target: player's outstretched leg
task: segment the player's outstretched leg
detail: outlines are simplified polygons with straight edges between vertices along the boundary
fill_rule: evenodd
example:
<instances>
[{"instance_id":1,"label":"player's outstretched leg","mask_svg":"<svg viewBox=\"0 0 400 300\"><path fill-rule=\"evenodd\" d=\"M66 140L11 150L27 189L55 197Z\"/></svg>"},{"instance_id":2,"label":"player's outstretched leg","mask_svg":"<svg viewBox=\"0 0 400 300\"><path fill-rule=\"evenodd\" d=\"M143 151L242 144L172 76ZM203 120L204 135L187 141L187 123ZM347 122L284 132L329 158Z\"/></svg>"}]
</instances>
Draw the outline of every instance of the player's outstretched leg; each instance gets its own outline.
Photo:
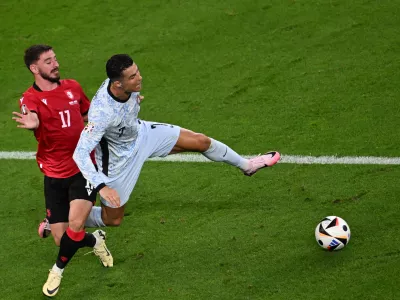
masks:
<instances>
[{"instance_id":1,"label":"player's outstretched leg","mask_svg":"<svg viewBox=\"0 0 400 300\"><path fill-rule=\"evenodd\" d=\"M259 170L266 167L270 167L277 163L279 161L280 157L280 153L275 151L271 151L262 155L252 158L248 160L249 166L248 164L248 169L243 171L246 176L251 176L257 172Z\"/></svg>"},{"instance_id":2,"label":"player's outstretched leg","mask_svg":"<svg viewBox=\"0 0 400 300\"><path fill-rule=\"evenodd\" d=\"M237 167L242 170L243 173L248 176L252 176L254 174L259 170L266 167L271 167L279 161L280 157L280 153L276 151L272 151L256 157L250 159L246 159L237 153L228 146L224 144L219 141L210 138L210 145L208 149L201 153L205 156L211 160L218 162L224 162Z\"/></svg>"},{"instance_id":3,"label":"player's outstretched leg","mask_svg":"<svg viewBox=\"0 0 400 300\"><path fill-rule=\"evenodd\" d=\"M94 252L96 256L98 256L100 260L104 267L113 267L113 258L105 243L106 235L105 231L100 230L96 230L93 234L96 238L96 244L93 249Z\"/></svg>"}]
</instances>

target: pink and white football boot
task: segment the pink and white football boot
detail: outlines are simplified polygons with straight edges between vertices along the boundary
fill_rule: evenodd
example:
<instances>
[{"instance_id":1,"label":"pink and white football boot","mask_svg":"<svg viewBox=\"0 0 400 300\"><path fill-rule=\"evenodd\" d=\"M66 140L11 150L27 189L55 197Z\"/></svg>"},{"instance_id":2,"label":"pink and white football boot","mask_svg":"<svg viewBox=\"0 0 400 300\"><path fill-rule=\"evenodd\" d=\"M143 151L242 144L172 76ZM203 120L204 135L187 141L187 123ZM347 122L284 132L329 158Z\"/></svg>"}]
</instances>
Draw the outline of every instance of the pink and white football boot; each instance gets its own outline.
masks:
<instances>
[{"instance_id":1,"label":"pink and white football boot","mask_svg":"<svg viewBox=\"0 0 400 300\"><path fill-rule=\"evenodd\" d=\"M38 233L41 238L45 238L51 235L51 231L50 224L47 218L46 218L39 224L38 229Z\"/></svg>"},{"instance_id":2,"label":"pink and white football boot","mask_svg":"<svg viewBox=\"0 0 400 300\"><path fill-rule=\"evenodd\" d=\"M243 172L247 176L251 176L253 175L259 170L266 167L270 167L277 163L280 159L280 153L276 151L272 151L262 155L249 159L249 169Z\"/></svg>"}]
</instances>

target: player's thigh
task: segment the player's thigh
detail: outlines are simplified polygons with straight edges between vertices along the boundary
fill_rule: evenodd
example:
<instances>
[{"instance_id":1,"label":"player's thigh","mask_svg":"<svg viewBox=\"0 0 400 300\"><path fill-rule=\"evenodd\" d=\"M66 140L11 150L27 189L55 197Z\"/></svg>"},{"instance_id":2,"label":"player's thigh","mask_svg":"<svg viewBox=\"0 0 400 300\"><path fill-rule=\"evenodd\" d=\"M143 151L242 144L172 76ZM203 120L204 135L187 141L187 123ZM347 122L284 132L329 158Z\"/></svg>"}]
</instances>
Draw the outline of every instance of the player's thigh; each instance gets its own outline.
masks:
<instances>
[{"instance_id":1,"label":"player's thigh","mask_svg":"<svg viewBox=\"0 0 400 300\"><path fill-rule=\"evenodd\" d=\"M129 199L132 192L136 184L141 172L144 163L148 158L146 150L139 149L138 153L122 168L120 169L119 174L113 178L108 177L105 183L109 187L117 191L120 199L120 206L125 205ZM101 201L104 206L111 207L112 205L107 201L100 196Z\"/></svg>"},{"instance_id":2,"label":"player's thigh","mask_svg":"<svg viewBox=\"0 0 400 300\"><path fill-rule=\"evenodd\" d=\"M139 151L143 153L146 157L146 159L150 157L164 157L168 155L171 151L179 138L180 132L181 127L174 125L161 123L149 122L144 122L145 129L145 133L146 137L144 138L143 142L140 146Z\"/></svg>"},{"instance_id":3,"label":"player's thigh","mask_svg":"<svg viewBox=\"0 0 400 300\"><path fill-rule=\"evenodd\" d=\"M68 179L60 178L55 178L44 176L44 191L45 195L46 215L50 225L58 223L68 223L69 207L69 184Z\"/></svg>"},{"instance_id":4,"label":"player's thigh","mask_svg":"<svg viewBox=\"0 0 400 300\"><path fill-rule=\"evenodd\" d=\"M201 133L197 133L187 129L180 128L180 134L178 139L171 151L170 154L173 154L186 151L203 152L207 151L211 143L210 138L205 135Z\"/></svg>"},{"instance_id":5,"label":"player's thigh","mask_svg":"<svg viewBox=\"0 0 400 300\"><path fill-rule=\"evenodd\" d=\"M69 201L72 201L77 199L86 200L94 204L96 201L97 192L96 191L90 183L83 177L82 173L78 173L68 179L70 180L69 184L68 197Z\"/></svg>"},{"instance_id":6,"label":"player's thigh","mask_svg":"<svg viewBox=\"0 0 400 300\"><path fill-rule=\"evenodd\" d=\"M95 202L97 193L90 184L83 176L80 172L70 178L69 195L68 195L70 203L69 214L69 224L72 230L76 231L83 230L85 222L89 214L91 209Z\"/></svg>"}]
</instances>

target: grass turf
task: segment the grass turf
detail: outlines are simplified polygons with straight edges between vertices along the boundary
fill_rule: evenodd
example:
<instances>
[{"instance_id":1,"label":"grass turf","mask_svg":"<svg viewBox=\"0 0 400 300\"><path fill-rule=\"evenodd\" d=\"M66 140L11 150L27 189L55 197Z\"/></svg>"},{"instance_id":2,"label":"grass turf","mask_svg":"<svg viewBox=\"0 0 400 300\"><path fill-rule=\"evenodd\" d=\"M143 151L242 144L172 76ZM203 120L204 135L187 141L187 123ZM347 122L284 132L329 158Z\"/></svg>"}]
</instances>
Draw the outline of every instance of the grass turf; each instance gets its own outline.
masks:
<instances>
[{"instance_id":1,"label":"grass turf","mask_svg":"<svg viewBox=\"0 0 400 300\"><path fill-rule=\"evenodd\" d=\"M3 86L0 102L0 150L34 150L36 145L31 133L16 129L11 119L11 111L16 110L21 93L33 82L22 61L23 50L35 42L52 44L58 56L62 78L76 78L91 98L105 77L104 65L109 56L116 53L129 53L140 66L144 81L141 119L172 123L207 134L225 142L240 153L247 154L276 149L285 154L400 156L397 143L400 118L397 100L398 88L399 1L258 1L188 2L180 1L131 3L125 0L115 4L85 0L65 3L48 1L23 1L1 2L0 75ZM101 268L95 257L79 252L66 271L58 298L63 299L134 299L324 299L335 297L354 299L396 299L400 297L395 287L400 283L396 271L399 267L397 216L399 166L318 166L280 165L246 179L234 169L221 165L165 163L147 163L129 205L122 228L108 228L109 246L115 257L115 268L109 270ZM39 240L35 233L37 224L44 216L42 177L33 161L0 160L0 173L2 177L0 223L3 229L0 256L2 263L0 293L2 299L42 299L41 288L58 250L50 240ZM323 216L335 214L349 222L353 234L349 246L336 254L322 251L314 240L314 227Z\"/></svg>"}]
</instances>

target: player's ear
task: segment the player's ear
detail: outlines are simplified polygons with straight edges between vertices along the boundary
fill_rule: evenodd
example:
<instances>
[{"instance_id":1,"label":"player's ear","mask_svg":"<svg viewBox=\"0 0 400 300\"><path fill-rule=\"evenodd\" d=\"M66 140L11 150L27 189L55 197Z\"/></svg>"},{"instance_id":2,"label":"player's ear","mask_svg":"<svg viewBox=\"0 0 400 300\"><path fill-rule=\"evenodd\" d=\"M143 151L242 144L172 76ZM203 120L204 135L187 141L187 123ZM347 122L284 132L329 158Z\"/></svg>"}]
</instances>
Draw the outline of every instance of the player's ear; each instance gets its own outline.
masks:
<instances>
[{"instance_id":1,"label":"player's ear","mask_svg":"<svg viewBox=\"0 0 400 300\"><path fill-rule=\"evenodd\" d=\"M120 81L116 80L115 83L115 84L118 88L122 88L122 83Z\"/></svg>"},{"instance_id":2,"label":"player's ear","mask_svg":"<svg viewBox=\"0 0 400 300\"><path fill-rule=\"evenodd\" d=\"M38 74L38 68L36 64L31 64L29 67L30 71L34 74Z\"/></svg>"}]
</instances>

